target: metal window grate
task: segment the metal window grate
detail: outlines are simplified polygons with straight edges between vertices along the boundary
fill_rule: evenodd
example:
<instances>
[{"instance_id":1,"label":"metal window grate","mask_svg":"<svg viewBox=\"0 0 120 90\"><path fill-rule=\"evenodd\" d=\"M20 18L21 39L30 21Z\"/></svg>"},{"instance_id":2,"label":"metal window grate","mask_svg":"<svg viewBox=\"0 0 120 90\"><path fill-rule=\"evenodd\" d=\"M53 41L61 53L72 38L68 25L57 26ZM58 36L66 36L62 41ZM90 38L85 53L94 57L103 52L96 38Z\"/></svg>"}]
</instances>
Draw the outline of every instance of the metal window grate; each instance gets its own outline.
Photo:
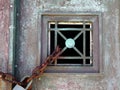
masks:
<instances>
[{"instance_id":1,"label":"metal window grate","mask_svg":"<svg viewBox=\"0 0 120 90\"><path fill-rule=\"evenodd\" d=\"M75 65L88 66L92 66L93 64L93 43L92 32L93 34L92 22L88 21L48 21L48 54L49 54L54 50L57 45L61 45L60 46L62 49L62 53L58 60L52 64L50 65Z\"/></svg>"}]
</instances>

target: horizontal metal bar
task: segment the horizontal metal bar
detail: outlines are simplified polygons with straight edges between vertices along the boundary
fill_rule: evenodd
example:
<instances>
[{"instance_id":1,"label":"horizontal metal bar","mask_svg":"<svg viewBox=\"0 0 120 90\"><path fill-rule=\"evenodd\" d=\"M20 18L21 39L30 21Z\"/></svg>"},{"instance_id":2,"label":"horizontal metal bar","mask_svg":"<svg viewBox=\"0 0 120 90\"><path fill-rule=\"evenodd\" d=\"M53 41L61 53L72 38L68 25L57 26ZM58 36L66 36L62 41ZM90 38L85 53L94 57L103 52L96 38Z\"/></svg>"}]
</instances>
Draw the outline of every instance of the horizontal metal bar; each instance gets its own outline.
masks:
<instances>
[{"instance_id":1,"label":"horizontal metal bar","mask_svg":"<svg viewBox=\"0 0 120 90\"><path fill-rule=\"evenodd\" d=\"M83 59L83 57L60 57L57 59Z\"/></svg>"},{"instance_id":2,"label":"horizontal metal bar","mask_svg":"<svg viewBox=\"0 0 120 90\"><path fill-rule=\"evenodd\" d=\"M56 66L82 66L80 67L84 66L82 67L89 66L93 66L89 64L86 65L82 64L56 64ZM54 64L50 64L49 66L54 66Z\"/></svg>"},{"instance_id":3,"label":"horizontal metal bar","mask_svg":"<svg viewBox=\"0 0 120 90\"><path fill-rule=\"evenodd\" d=\"M85 29L73 28L57 28L57 31L91 31L93 29ZM53 28L49 29L49 31L56 31L56 29L51 29Z\"/></svg>"},{"instance_id":4,"label":"horizontal metal bar","mask_svg":"<svg viewBox=\"0 0 120 90\"><path fill-rule=\"evenodd\" d=\"M77 57L65 56L66 57L61 56L57 58L60 59L92 59L92 57L79 57L75 56Z\"/></svg>"},{"instance_id":5,"label":"horizontal metal bar","mask_svg":"<svg viewBox=\"0 0 120 90\"><path fill-rule=\"evenodd\" d=\"M91 65L92 67L92 63L88 64L83 64L86 66L87 66Z\"/></svg>"}]
</instances>

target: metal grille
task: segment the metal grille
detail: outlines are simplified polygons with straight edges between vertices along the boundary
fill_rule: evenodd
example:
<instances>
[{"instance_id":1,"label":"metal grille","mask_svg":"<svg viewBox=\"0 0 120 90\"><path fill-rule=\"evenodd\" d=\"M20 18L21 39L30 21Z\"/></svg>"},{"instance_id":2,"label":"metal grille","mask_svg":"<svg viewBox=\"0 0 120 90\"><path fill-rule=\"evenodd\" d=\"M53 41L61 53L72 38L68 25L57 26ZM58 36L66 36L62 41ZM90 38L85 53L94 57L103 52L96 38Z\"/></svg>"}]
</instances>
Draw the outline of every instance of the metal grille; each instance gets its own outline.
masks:
<instances>
[{"instance_id":1,"label":"metal grille","mask_svg":"<svg viewBox=\"0 0 120 90\"><path fill-rule=\"evenodd\" d=\"M52 64L50 65L75 65L88 66L92 66L93 64L93 43L92 32L93 34L92 22L88 21L48 21L48 54L52 53L52 52L58 44L62 49L62 53L58 60Z\"/></svg>"}]
</instances>

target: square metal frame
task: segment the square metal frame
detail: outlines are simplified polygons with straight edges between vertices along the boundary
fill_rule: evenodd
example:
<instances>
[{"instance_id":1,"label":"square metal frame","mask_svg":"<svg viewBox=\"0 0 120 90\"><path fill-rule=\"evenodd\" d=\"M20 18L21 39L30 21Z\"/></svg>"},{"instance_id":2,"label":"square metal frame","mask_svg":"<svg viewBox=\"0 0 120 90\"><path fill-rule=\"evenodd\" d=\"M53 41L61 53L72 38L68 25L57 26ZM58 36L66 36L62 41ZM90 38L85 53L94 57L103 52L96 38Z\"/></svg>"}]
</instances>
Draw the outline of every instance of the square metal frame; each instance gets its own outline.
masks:
<instances>
[{"instance_id":1,"label":"square metal frame","mask_svg":"<svg viewBox=\"0 0 120 90\"><path fill-rule=\"evenodd\" d=\"M85 66L87 67L73 66L48 66L48 70L47 68L46 72L53 73L98 73L102 72L103 67L102 58L102 47L101 49L102 45L102 21L101 16L102 16L100 12L93 12L87 13L89 12L79 13L51 13L46 12L42 13L40 17L41 21L40 23L41 27L41 36L40 40L41 44L41 53L40 53L41 58L41 62L42 64L47 56L47 51L48 53L47 48L48 47L47 40L47 29L48 29L46 25L47 25L48 21L57 21L61 20L68 21L74 20L75 22L75 20L88 21L92 21L93 25L93 43L95 43L94 47L93 45L93 51L94 49L93 53L94 57L93 55L93 67L89 67Z\"/></svg>"}]
</instances>

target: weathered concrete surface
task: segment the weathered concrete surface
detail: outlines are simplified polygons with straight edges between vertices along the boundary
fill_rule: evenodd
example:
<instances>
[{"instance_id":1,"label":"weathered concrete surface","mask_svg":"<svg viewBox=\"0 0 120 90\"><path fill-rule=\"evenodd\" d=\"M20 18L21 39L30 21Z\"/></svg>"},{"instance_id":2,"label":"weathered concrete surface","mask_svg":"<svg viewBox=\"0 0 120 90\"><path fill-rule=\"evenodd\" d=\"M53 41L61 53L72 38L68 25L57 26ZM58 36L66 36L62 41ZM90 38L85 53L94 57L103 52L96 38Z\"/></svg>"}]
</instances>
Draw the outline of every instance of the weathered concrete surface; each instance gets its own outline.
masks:
<instances>
[{"instance_id":1,"label":"weathered concrete surface","mask_svg":"<svg viewBox=\"0 0 120 90\"><path fill-rule=\"evenodd\" d=\"M35 66L39 65L40 61L40 43L38 43L40 32L40 26L38 17L41 13L42 12L46 11L53 12L60 11L65 12L72 11L76 12L89 11L95 11L102 12L103 16L102 15L103 21L103 45L101 49L103 49L103 53L104 73L102 76L98 75L90 75L82 74L84 75L78 74L44 74L41 79L42 80L35 80L33 84L33 90L120 90L120 72L119 67L120 69L119 53L120 34L119 29L120 31L120 0L21 0L20 5L21 3L20 14L18 13L20 17L20 25L16 34L17 38L17 42L16 63L15 67L16 73L16 77L20 79L25 75L30 75L32 70ZM0 6L0 18L1 22L0 27L0 46L1 44L0 51L0 70L7 72L8 54L8 50L9 24L9 9L8 0L1 0L0 2L2 2ZM0 90L9 90L4 88ZM2 87L1 83L0 86Z\"/></svg>"},{"instance_id":2,"label":"weathered concrete surface","mask_svg":"<svg viewBox=\"0 0 120 90\"><path fill-rule=\"evenodd\" d=\"M0 70L6 72L7 72L7 67L8 65L7 66L8 60L8 48L9 34L9 1L7 0L0 0Z\"/></svg>"},{"instance_id":3,"label":"weathered concrete surface","mask_svg":"<svg viewBox=\"0 0 120 90\"><path fill-rule=\"evenodd\" d=\"M102 16L103 20L102 24L103 26L102 30L103 34L102 38L103 40L103 44L101 49L103 49L103 62L104 72L103 76L98 76L75 74L72 75L68 74L60 74L56 75L52 74L43 75L42 79L39 81L40 80L35 80L33 87L34 87L33 90L120 90L120 72L119 67L120 69L119 52L119 42L120 44L119 38L120 22L119 24L120 16L120 1L118 0L76 0L45 0L41 0L40 4L41 3L42 3L39 8L40 8L40 12L43 11L51 12L62 11L64 12L69 11L74 11L78 12L87 11L95 11L102 12Z\"/></svg>"},{"instance_id":4,"label":"weathered concrete surface","mask_svg":"<svg viewBox=\"0 0 120 90\"><path fill-rule=\"evenodd\" d=\"M8 72L8 65L9 59L8 61L9 54L8 56L9 47L9 43L8 45L9 41L9 10L10 12L9 8L10 4L9 0L0 0L0 71L7 72ZM6 83L0 79L0 90L10 90L11 88L10 89L10 84Z\"/></svg>"}]
</instances>

